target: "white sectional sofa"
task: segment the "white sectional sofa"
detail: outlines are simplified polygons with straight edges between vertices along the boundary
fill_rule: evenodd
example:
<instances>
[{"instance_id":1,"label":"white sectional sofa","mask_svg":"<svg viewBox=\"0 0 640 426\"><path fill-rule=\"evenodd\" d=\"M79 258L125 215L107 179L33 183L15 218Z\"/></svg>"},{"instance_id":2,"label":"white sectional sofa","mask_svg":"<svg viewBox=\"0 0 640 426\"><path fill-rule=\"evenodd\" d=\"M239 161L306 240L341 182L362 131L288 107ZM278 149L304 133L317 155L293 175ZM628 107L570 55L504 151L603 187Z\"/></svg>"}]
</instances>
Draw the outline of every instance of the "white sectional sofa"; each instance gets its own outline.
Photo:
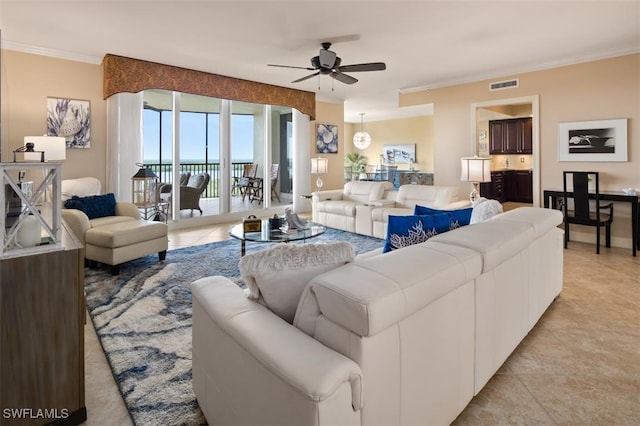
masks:
<instances>
[{"instance_id":1,"label":"white sectional sofa","mask_svg":"<svg viewBox=\"0 0 640 426\"><path fill-rule=\"evenodd\" d=\"M562 288L563 246L560 211L537 208L521 208L498 215L487 221L463 227L436 236L423 243L386 253L372 253L312 278L299 300L293 324L286 322L264 306L248 299L240 288L225 277L209 277L193 282L193 385L198 401L210 424L350 425L450 424L482 388L541 317Z\"/></svg>"},{"instance_id":2,"label":"white sectional sofa","mask_svg":"<svg viewBox=\"0 0 640 426\"><path fill-rule=\"evenodd\" d=\"M345 183L344 189L320 191L312 193L312 221L334 228L356 233L356 206L362 205L384 199L388 197L388 193L393 192L393 184L390 182L368 181L353 181Z\"/></svg>"},{"instance_id":3,"label":"white sectional sofa","mask_svg":"<svg viewBox=\"0 0 640 426\"><path fill-rule=\"evenodd\" d=\"M346 183L344 190L319 191L312 194L312 216L314 221L326 226L385 239L389 215L412 215L416 204L437 209L457 209L467 207L472 204L467 200L460 200L457 187L409 184L400 186L398 190L393 190L390 184L383 182L359 181Z\"/></svg>"},{"instance_id":4,"label":"white sectional sofa","mask_svg":"<svg viewBox=\"0 0 640 426\"><path fill-rule=\"evenodd\" d=\"M388 199L357 206L356 219L356 232L362 234L384 239L387 235L388 215L413 215L416 204L436 209L450 210L463 208L471 205L470 200L460 200L458 187L407 184L400 186L397 191L391 191L387 195Z\"/></svg>"}]
</instances>

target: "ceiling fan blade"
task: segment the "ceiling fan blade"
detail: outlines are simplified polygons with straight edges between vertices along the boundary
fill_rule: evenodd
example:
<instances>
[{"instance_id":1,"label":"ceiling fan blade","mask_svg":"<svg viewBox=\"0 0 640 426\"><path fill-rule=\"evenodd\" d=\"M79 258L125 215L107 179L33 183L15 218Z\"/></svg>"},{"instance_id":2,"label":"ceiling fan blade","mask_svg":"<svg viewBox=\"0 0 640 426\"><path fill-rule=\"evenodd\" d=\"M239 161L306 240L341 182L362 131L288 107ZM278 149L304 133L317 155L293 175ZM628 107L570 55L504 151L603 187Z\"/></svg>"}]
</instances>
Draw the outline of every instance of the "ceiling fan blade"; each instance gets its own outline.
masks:
<instances>
[{"instance_id":1,"label":"ceiling fan blade","mask_svg":"<svg viewBox=\"0 0 640 426\"><path fill-rule=\"evenodd\" d=\"M342 72L352 72L375 71L386 70L386 64L382 62L376 62L374 63L368 63L358 64L339 66L338 70Z\"/></svg>"},{"instance_id":2,"label":"ceiling fan blade","mask_svg":"<svg viewBox=\"0 0 640 426\"><path fill-rule=\"evenodd\" d=\"M318 70L318 72L311 74L293 81L290 83L295 83L303 81L318 75L320 73Z\"/></svg>"},{"instance_id":3,"label":"ceiling fan blade","mask_svg":"<svg viewBox=\"0 0 640 426\"><path fill-rule=\"evenodd\" d=\"M276 67L290 68L299 69L309 70L312 71L316 68L306 67L291 66L285 65L267 64L267 66Z\"/></svg>"},{"instance_id":4,"label":"ceiling fan blade","mask_svg":"<svg viewBox=\"0 0 640 426\"><path fill-rule=\"evenodd\" d=\"M331 75L333 78L343 83L348 84L353 84L359 81L355 78L351 76L344 74L340 72L332 72Z\"/></svg>"}]
</instances>

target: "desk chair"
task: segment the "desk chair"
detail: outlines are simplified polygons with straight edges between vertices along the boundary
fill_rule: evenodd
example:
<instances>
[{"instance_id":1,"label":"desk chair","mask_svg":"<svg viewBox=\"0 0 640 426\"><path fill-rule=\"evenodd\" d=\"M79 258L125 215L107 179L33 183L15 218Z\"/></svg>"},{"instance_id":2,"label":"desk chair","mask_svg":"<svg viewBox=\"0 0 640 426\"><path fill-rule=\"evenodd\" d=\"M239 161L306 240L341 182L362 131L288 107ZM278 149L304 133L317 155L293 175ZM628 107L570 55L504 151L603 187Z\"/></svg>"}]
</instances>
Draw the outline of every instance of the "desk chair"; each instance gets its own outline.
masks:
<instances>
[{"instance_id":1,"label":"desk chair","mask_svg":"<svg viewBox=\"0 0 640 426\"><path fill-rule=\"evenodd\" d=\"M600 227L605 226L606 247L611 247L611 224L613 220L613 203L602 206L600 205L599 176L599 172L569 171L563 171L563 205L565 238L564 239L564 246L566 249L570 238L569 228L569 224L576 224L596 227L596 253L600 254ZM595 192L592 191L591 195L595 195L595 208L593 211L590 206L589 179L594 179L595 183ZM568 182L570 178L573 185L573 195L568 195ZM568 210L568 198L573 198L573 210ZM608 209L607 213L601 212Z\"/></svg>"}]
</instances>

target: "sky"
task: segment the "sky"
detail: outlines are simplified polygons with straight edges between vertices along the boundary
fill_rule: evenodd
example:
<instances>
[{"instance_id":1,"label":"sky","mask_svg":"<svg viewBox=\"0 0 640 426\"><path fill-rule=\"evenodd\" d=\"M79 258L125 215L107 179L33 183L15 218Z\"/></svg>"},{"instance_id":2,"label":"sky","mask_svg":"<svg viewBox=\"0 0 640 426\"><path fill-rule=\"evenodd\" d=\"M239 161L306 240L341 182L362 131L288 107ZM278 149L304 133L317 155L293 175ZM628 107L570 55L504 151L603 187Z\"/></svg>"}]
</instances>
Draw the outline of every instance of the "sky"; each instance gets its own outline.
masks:
<instances>
[{"instance_id":1,"label":"sky","mask_svg":"<svg viewBox=\"0 0 640 426\"><path fill-rule=\"evenodd\" d=\"M204 162L208 131L208 142L209 162L219 162L219 114L190 113L182 112L180 119L180 142L181 149L180 153L181 161ZM253 161L253 115L232 115L231 134L232 143L231 150L233 162ZM159 113L145 108L143 120L144 163L157 163L159 156ZM172 122L171 124L171 111L164 111L162 120L163 162L170 162L171 156ZM205 116L210 120L207 126L205 123Z\"/></svg>"}]
</instances>

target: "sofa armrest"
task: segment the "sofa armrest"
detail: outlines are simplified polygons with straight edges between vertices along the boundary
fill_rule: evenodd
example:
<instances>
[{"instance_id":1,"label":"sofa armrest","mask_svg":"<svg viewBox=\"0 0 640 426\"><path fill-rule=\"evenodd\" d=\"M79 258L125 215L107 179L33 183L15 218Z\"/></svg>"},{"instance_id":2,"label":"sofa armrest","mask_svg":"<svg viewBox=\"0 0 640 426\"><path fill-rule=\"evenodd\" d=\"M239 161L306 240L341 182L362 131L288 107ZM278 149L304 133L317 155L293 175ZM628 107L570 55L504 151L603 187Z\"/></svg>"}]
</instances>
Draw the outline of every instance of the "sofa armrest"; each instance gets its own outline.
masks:
<instances>
[{"instance_id":1,"label":"sofa armrest","mask_svg":"<svg viewBox=\"0 0 640 426\"><path fill-rule=\"evenodd\" d=\"M333 190L317 191L312 193L312 198L317 201L336 200L341 200L343 196L343 190L339 189L335 189L337 190Z\"/></svg>"},{"instance_id":2,"label":"sofa armrest","mask_svg":"<svg viewBox=\"0 0 640 426\"><path fill-rule=\"evenodd\" d=\"M129 216L135 219L140 219L141 217L139 209L132 203L126 202L116 202L116 216Z\"/></svg>"},{"instance_id":3,"label":"sofa armrest","mask_svg":"<svg viewBox=\"0 0 640 426\"><path fill-rule=\"evenodd\" d=\"M396 202L394 201L396 200L376 200L372 201L367 201L366 205L374 207L395 207Z\"/></svg>"},{"instance_id":4,"label":"sofa armrest","mask_svg":"<svg viewBox=\"0 0 640 426\"><path fill-rule=\"evenodd\" d=\"M62 209L61 212L62 218L70 228L78 240L84 245L85 243L85 234L87 230L91 228L90 222L88 217L85 213L80 210L74 209Z\"/></svg>"},{"instance_id":5,"label":"sofa armrest","mask_svg":"<svg viewBox=\"0 0 640 426\"><path fill-rule=\"evenodd\" d=\"M241 371L228 371L229 366L224 366L224 371L217 376L216 380L228 379L229 383L216 382L221 389L243 387L243 378L249 371L267 369L270 374L263 374L246 382L246 397L254 389L275 389L284 387L304 400L319 403L334 397L337 390L349 386L351 391L347 409L358 411L362 406L362 371L354 361L330 349L274 314L262 305L248 299L240 288L228 278L216 276L199 279L191 284L193 299L193 354L194 375L204 372L211 373L209 364L214 363L217 356L232 357L239 352L248 360L258 365L247 366L244 362ZM215 344L215 355L208 352L213 348L208 344L214 332L222 334L227 337ZM268 405L279 397L268 392L259 396L267 402L258 405ZM281 406L281 410L288 410L288 406ZM255 383L259 379L268 383Z\"/></svg>"}]
</instances>

